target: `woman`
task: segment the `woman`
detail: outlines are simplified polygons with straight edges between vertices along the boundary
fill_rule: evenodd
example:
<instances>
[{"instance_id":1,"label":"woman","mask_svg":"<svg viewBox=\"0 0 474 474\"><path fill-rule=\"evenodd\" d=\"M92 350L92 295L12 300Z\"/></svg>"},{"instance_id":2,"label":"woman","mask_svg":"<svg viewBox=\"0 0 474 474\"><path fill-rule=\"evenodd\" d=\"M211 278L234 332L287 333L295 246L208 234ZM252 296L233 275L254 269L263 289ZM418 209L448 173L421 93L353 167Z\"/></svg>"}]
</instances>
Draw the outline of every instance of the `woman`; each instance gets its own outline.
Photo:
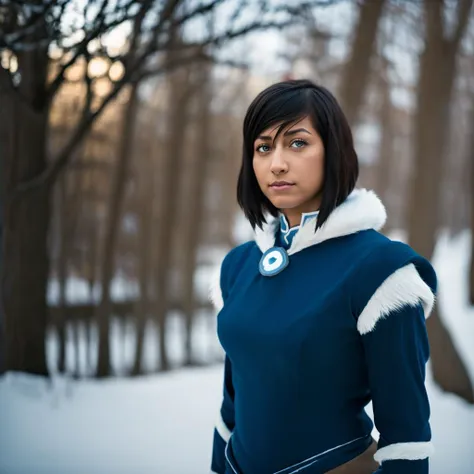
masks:
<instances>
[{"instance_id":1,"label":"woman","mask_svg":"<svg viewBox=\"0 0 474 474\"><path fill-rule=\"evenodd\" d=\"M403 243L392 241L378 232L387 220L384 206L372 191L354 189L358 175L358 163L348 122L334 97L325 89L306 80L293 80L275 84L259 94L248 108L243 127L244 141L242 165L238 181L238 202L255 231L255 239L231 250L221 264L211 297L218 308L218 335L225 352L224 397L215 431L211 471L220 474L316 474L329 472L333 474L426 474L432 449L429 419L430 409L424 381L429 349L425 321L433 306L437 278L431 264ZM376 427L381 435L377 445L371 435L373 424L363 409L372 400Z\"/></svg>"}]
</instances>

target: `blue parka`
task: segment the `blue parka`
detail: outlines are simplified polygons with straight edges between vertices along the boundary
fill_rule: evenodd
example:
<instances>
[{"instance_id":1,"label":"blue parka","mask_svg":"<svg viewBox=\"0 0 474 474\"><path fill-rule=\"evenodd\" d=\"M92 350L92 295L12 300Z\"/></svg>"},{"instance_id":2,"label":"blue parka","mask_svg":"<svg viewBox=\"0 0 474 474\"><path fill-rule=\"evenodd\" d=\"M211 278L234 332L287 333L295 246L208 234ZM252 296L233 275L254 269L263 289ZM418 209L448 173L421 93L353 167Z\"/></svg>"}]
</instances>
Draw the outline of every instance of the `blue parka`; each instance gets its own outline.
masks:
<instances>
[{"instance_id":1,"label":"blue parka","mask_svg":"<svg viewBox=\"0 0 474 474\"><path fill-rule=\"evenodd\" d=\"M375 193L357 188L329 217L323 226L315 232L317 213L302 214L301 225L290 229L285 217L269 218L262 229L257 228L255 239L232 249L219 267L210 295L218 310L218 337L225 351L224 393L214 433L211 472L221 474L321 474L344 464L364 452L372 441L373 424L364 407L372 400L376 428L380 434L375 460L380 464L377 474L428 474L428 456L433 451L429 421L430 409L424 382L429 349L425 320L432 310L436 288L436 275L429 262L404 243L390 240L379 232L386 219L385 209Z\"/></svg>"}]
</instances>

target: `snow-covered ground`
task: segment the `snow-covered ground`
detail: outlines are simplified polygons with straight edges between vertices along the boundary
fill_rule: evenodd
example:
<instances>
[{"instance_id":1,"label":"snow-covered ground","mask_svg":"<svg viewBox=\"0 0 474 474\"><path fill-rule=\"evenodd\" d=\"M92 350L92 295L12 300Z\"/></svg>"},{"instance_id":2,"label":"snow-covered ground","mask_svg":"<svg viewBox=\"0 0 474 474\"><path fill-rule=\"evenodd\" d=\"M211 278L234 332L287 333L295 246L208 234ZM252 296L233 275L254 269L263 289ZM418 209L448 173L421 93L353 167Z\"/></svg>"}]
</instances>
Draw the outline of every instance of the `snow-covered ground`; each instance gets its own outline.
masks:
<instances>
[{"instance_id":1,"label":"snow-covered ground","mask_svg":"<svg viewBox=\"0 0 474 474\"><path fill-rule=\"evenodd\" d=\"M113 379L105 381L84 380L76 382L55 376L50 384L41 379L19 374L9 374L0 380L0 474L195 474L208 472L213 425L221 398L222 365L212 367L182 370L162 375L156 375L135 379ZM439 306L474 380L474 310L467 305L467 268L469 252L469 236L465 234L450 243L445 237L440 239L434 261L440 280ZM432 407L432 422L433 438L437 451L431 462L431 474L472 474L474 470L474 409L455 397L441 392L433 383L429 372L427 383ZM208 336L206 331L202 328L197 330L197 340ZM118 344L114 351L116 363L121 351ZM50 345L50 352L54 350L54 340Z\"/></svg>"}]
</instances>

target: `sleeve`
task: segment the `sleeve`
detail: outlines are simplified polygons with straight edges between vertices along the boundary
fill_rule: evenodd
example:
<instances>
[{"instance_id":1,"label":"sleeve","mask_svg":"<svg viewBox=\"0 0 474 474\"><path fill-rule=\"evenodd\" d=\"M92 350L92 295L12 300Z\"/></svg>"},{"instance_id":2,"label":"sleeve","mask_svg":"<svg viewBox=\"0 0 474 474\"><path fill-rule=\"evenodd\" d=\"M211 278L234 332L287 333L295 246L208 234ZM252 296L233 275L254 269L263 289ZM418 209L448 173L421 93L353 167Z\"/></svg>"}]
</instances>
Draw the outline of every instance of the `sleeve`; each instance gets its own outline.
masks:
<instances>
[{"instance_id":1,"label":"sleeve","mask_svg":"<svg viewBox=\"0 0 474 474\"><path fill-rule=\"evenodd\" d=\"M232 374L231 363L228 357L226 356L224 368L224 381L223 400L218 415L214 432L211 466L211 473L225 474L225 449L235 425L234 410L234 392L232 382Z\"/></svg>"},{"instance_id":2,"label":"sleeve","mask_svg":"<svg viewBox=\"0 0 474 474\"><path fill-rule=\"evenodd\" d=\"M395 246L395 256L391 256L387 265L380 263L386 258L379 255L378 260L367 266L373 270L366 280L374 286L384 273L388 273L369 299L358 317L357 328L361 335L366 361L368 380L373 406L375 425L380 434L377 451L373 458L380 464L377 474L427 474L429 470L429 457L433 452L429 420L430 407L425 385L425 371L430 352L425 320L429 315L434 304L436 285L436 275L428 261L405 249L398 254Z\"/></svg>"},{"instance_id":3,"label":"sleeve","mask_svg":"<svg viewBox=\"0 0 474 474\"><path fill-rule=\"evenodd\" d=\"M214 430L211 464L211 474L225 474L225 449L235 425L234 408L234 389L232 381L232 369L231 362L227 354L225 358L224 370L223 399L218 414ZM228 275L225 269L227 265L228 258L225 258L222 264L217 270L210 288L210 299L217 311L220 311L224 305L227 295L228 284L227 283Z\"/></svg>"}]
</instances>

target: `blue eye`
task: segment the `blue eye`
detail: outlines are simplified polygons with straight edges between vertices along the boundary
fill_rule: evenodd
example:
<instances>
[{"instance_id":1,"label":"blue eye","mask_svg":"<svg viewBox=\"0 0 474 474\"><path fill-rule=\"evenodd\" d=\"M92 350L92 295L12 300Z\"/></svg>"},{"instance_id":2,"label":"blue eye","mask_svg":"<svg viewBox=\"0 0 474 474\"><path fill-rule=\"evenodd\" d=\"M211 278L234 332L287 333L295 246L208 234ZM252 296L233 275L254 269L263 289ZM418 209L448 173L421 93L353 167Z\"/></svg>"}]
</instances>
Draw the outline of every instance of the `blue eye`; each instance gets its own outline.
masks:
<instances>
[{"instance_id":1,"label":"blue eye","mask_svg":"<svg viewBox=\"0 0 474 474\"><path fill-rule=\"evenodd\" d=\"M299 145L294 147L296 148L301 148L308 144L303 140L299 139L292 141L291 145L293 148L293 145L297 144Z\"/></svg>"},{"instance_id":2,"label":"blue eye","mask_svg":"<svg viewBox=\"0 0 474 474\"><path fill-rule=\"evenodd\" d=\"M264 153L268 151L269 151L269 146L265 144L261 144L263 145L259 145L256 149L257 152ZM265 150L261 148L266 148Z\"/></svg>"}]
</instances>

